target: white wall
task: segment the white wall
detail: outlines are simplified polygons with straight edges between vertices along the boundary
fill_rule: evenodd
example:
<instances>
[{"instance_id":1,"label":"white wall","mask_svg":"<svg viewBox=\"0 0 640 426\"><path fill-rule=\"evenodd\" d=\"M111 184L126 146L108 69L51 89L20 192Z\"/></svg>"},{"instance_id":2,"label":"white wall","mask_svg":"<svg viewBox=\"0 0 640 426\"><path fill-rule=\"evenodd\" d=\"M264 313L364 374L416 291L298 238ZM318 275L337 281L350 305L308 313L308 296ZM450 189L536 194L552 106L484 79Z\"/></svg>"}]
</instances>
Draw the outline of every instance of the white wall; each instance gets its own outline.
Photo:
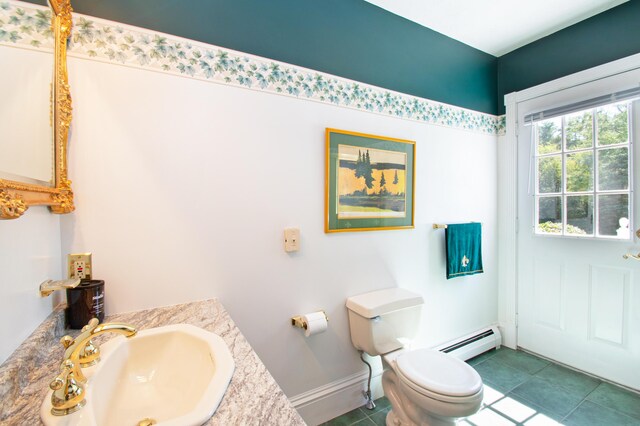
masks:
<instances>
[{"instance_id":1,"label":"white wall","mask_svg":"<svg viewBox=\"0 0 640 426\"><path fill-rule=\"evenodd\" d=\"M30 207L21 218L14 220L0 220L0 343L0 364L13 352L47 316L52 311L53 297L40 298L38 291L39 284L46 279L62 279L62 268L60 252L60 217L50 213L47 207Z\"/></svg>"},{"instance_id":2,"label":"white wall","mask_svg":"<svg viewBox=\"0 0 640 426\"><path fill-rule=\"evenodd\" d=\"M308 101L70 57L69 66L74 99L74 118L70 150L70 170L76 196L76 212L62 218L63 253L91 251L94 255L94 277L106 280L107 313L115 313L214 297L219 298L288 396L293 396L364 370L351 344L344 301L348 296L380 288L399 286L420 292L426 300L420 342L431 346L497 321L496 194L496 136L434 126ZM416 230L329 234L323 233L325 142L325 127L417 140ZM482 221L485 274L446 281L444 277L444 231L431 229L432 223ZM288 323L290 316L324 308L331 320L328 332L306 339ZM282 231L287 226L301 227L301 252L291 254L283 252Z\"/></svg>"}]
</instances>

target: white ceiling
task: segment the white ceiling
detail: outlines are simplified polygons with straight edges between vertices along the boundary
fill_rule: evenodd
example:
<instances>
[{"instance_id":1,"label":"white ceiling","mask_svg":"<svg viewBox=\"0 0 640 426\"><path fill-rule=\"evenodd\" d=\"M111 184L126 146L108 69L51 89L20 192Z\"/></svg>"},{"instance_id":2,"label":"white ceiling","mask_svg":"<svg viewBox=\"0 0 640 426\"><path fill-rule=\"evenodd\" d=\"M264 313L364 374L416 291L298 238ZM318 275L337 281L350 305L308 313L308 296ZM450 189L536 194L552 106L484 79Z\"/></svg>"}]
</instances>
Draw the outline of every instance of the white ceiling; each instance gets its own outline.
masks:
<instances>
[{"instance_id":1,"label":"white ceiling","mask_svg":"<svg viewBox=\"0 0 640 426\"><path fill-rule=\"evenodd\" d=\"M623 3L628 0L407 0L367 0L368 2L490 54L500 56L538 39Z\"/></svg>"}]
</instances>

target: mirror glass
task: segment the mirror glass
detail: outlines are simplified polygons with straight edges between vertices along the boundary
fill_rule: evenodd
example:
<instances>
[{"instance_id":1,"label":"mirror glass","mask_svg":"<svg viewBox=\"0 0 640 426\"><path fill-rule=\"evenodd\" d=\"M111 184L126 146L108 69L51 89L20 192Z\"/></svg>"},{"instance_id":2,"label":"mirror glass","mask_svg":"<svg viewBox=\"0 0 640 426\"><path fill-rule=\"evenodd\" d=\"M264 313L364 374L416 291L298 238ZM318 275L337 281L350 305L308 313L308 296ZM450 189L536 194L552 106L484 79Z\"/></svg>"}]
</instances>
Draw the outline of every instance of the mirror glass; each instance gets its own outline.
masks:
<instances>
[{"instance_id":1,"label":"mirror glass","mask_svg":"<svg viewBox=\"0 0 640 426\"><path fill-rule=\"evenodd\" d=\"M0 45L0 64L4 64L0 84L2 99L0 103L0 172L0 178L50 187L55 186L54 171L54 142L50 107L51 89L54 61L53 52Z\"/></svg>"}]
</instances>

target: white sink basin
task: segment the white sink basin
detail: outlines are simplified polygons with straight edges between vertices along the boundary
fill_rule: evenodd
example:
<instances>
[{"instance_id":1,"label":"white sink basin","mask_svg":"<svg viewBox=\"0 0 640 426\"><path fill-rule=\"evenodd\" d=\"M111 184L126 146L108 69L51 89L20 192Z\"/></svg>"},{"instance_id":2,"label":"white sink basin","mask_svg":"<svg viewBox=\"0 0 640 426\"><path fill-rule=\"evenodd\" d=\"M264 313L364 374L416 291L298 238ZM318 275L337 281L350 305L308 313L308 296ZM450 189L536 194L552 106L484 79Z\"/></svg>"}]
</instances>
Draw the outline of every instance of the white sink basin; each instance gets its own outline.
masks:
<instances>
[{"instance_id":1,"label":"white sink basin","mask_svg":"<svg viewBox=\"0 0 640 426\"><path fill-rule=\"evenodd\" d=\"M83 370L88 379L85 387L87 404L77 412L64 416L51 415L51 390L47 395L41 408L41 416L45 425L67 426L108 426L137 425L146 420L150 420L161 426L176 426L201 425L213 415L224 395L232 376L235 365L228 347L219 336L191 325L181 324L139 331L134 337L127 339L121 336L114 337L101 346L101 363Z\"/></svg>"}]
</instances>

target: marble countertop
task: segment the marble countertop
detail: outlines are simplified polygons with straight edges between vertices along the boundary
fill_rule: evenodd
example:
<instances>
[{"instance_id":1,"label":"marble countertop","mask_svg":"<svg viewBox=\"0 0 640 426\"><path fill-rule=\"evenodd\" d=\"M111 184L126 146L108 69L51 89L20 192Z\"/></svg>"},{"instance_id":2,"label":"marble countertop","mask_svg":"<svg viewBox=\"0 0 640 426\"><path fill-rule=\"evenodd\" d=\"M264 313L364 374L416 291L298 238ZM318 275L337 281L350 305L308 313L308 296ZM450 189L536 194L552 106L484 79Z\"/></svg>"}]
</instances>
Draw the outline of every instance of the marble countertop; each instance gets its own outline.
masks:
<instances>
[{"instance_id":1,"label":"marble countertop","mask_svg":"<svg viewBox=\"0 0 640 426\"><path fill-rule=\"evenodd\" d=\"M108 316L104 322L115 321L129 323L141 330L166 325L184 323L194 325L215 333L222 337L232 353L236 366L229 386L218 408L206 425L305 425L303 421L221 304L214 299L209 300ZM56 374L64 352L58 339L67 332L64 328L64 311L58 308L14 353L0 368L0 425L41 425L39 415L40 406L48 390L48 384Z\"/></svg>"}]
</instances>

